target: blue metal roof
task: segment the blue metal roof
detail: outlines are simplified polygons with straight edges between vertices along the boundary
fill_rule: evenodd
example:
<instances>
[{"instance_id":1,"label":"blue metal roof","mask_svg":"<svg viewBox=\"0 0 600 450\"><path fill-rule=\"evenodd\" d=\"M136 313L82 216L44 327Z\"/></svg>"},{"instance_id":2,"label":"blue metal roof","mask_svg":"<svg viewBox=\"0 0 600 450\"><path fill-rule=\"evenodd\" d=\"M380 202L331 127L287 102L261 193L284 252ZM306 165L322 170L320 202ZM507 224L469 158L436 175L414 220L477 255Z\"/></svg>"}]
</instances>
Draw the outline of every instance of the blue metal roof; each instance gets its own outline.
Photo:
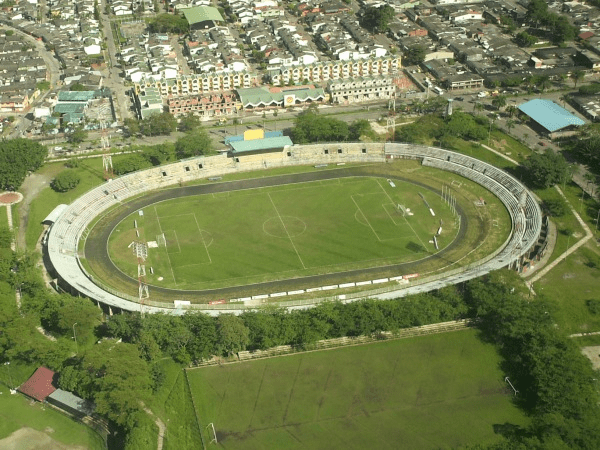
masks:
<instances>
[{"instance_id":1,"label":"blue metal roof","mask_svg":"<svg viewBox=\"0 0 600 450\"><path fill-rule=\"evenodd\" d=\"M583 120L575 116L565 109L550 100L535 99L518 106L519 110L526 114L550 132L553 132L572 125L580 126L586 124Z\"/></svg>"}]
</instances>

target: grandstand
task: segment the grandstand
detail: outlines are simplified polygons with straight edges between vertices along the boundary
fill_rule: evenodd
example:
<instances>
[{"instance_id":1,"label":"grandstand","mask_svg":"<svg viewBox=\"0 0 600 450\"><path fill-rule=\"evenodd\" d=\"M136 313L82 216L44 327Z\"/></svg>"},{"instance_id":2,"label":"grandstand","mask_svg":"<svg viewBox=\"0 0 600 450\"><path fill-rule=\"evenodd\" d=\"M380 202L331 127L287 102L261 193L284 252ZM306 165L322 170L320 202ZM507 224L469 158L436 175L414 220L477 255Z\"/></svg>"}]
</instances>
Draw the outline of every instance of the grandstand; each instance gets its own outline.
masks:
<instances>
[{"instance_id":1,"label":"grandstand","mask_svg":"<svg viewBox=\"0 0 600 450\"><path fill-rule=\"evenodd\" d=\"M491 255L465 268L457 269L434 280L413 286L398 286L372 292L345 296L347 302L366 297L388 299L419 292L424 292L471 279L500 268L520 264L521 259L536 245L542 225L542 211L530 192L516 179L497 168L474 158L443 149L409 144L349 143L328 143L308 145L294 145L268 161L270 167L334 164L354 162L383 162L387 159L399 158L420 160L424 165L456 173L485 187L504 203L512 219L512 230L505 243ZM88 227L95 218L120 202L143 193L193 180L211 178L238 172L264 169L263 160L238 161L222 153L217 156L194 158L126 175L92 189L63 210L49 231L46 248L53 272L61 285L75 294L84 295L104 305L130 311L140 311L143 305L138 298L117 292L107 287L87 273L78 256L80 240L87 237ZM144 312L182 314L188 309L202 310L215 316L223 312L240 313L246 309L242 303L230 303L209 305L197 304L175 307L174 303L162 303L144 300ZM310 307L310 301L294 304ZM284 301L279 304L284 307L293 303Z\"/></svg>"}]
</instances>

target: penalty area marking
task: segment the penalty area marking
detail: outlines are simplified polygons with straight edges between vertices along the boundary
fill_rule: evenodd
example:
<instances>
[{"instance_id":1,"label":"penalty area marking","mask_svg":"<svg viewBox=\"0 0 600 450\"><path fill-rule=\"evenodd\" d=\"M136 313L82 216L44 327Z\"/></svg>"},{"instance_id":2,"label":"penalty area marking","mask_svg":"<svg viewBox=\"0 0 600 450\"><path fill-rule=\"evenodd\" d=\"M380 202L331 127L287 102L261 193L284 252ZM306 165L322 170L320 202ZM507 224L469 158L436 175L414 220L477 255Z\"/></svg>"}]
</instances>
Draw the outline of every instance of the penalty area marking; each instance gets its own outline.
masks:
<instances>
[{"instance_id":1,"label":"penalty area marking","mask_svg":"<svg viewBox=\"0 0 600 450\"><path fill-rule=\"evenodd\" d=\"M174 284L177 286L177 282L175 276L172 264L170 259L168 250L165 247L165 251L169 263L169 267L171 271L173 279ZM155 213L160 232L164 234L164 232L160 223L160 221L156 208L156 206L154 206Z\"/></svg>"},{"instance_id":2,"label":"penalty area marking","mask_svg":"<svg viewBox=\"0 0 600 450\"><path fill-rule=\"evenodd\" d=\"M411 225L408 221L404 215L403 217L406 223L410 228L415 236L424 248L427 249L427 247L423 242L419 236ZM379 182L379 180L375 180L381 189L386 195L390 201L390 202L394 203L391 197Z\"/></svg>"}]
</instances>

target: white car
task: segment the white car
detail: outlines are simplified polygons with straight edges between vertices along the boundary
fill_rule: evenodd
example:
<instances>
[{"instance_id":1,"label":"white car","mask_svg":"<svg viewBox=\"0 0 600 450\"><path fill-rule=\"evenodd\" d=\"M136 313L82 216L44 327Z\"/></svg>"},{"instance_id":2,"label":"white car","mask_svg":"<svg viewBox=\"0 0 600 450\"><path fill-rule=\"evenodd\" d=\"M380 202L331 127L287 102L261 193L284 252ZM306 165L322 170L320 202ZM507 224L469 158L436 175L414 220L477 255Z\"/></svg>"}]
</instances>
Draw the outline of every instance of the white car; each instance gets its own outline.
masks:
<instances>
[{"instance_id":1,"label":"white car","mask_svg":"<svg viewBox=\"0 0 600 450\"><path fill-rule=\"evenodd\" d=\"M489 95L488 94L488 93L484 91L482 91L478 93L477 97L479 98L483 98Z\"/></svg>"}]
</instances>

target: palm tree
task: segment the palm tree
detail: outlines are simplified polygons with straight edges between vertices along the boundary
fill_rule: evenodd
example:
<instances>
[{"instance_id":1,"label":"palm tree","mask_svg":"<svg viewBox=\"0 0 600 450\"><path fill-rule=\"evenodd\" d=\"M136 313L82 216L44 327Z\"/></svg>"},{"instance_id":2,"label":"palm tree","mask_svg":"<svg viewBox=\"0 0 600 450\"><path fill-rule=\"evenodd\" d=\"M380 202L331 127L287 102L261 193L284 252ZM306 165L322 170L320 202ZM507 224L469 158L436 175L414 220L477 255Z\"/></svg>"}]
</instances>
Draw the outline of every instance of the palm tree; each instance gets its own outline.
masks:
<instances>
[{"instance_id":1,"label":"palm tree","mask_svg":"<svg viewBox=\"0 0 600 450\"><path fill-rule=\"evenodd\" d=\"M492 101L492 105L496 107L499 111L500 110L507 104L506 97L502 95L498 95L500 96L496 96Z\"/></svg>"},{"instance_id":2,"label":"palm tree","mask_svg":"<svg viewBox=\"0 0 600 450\"><path fill-rule=\"evenodd\" d=\"M582 70L576 70L571 74L571 78L573 79L575 88L577 87L577 83L578 81L582 81L585 77L586 73Z\"/></svg>"},{"instance_id":3,"label":"palm tree","mask_svg":"<svg viewBox=\"0 0 600 450\"><path fill-rule=\"evenodd\" d=\"M511 118L516 114L517 110L517 108L513 105L508 105L510 106L506 107L506 112Z\"/></svg>"},{"instance_id":4,"label":"palm tree","mask_svg":"<svg viewBox=\"0 0 600 450\"><path fill-rule=\"evenodd\" d=\"M481 111L484 109L484 105L482 103L479 102L475 103L474 108L474 109L480 112Z\"/></svg>"},{"instance_id":5,"label":"palm tree","mask_svg":"<svg viewBox=\"0 0 600 450\"><path fill-rule=\"evenodd\" d=\"M551 83L549 76L545 75L543 76L541 76L537 84L540 90L543 92L548 88L550 87Z\"/></svg>"},{"instance_id":6,"label":"palm tree","mask_svg":"<svg viewBox=\"0 0 600 450\"><path fill-rule=\"evenodd\" d=\"M510 135L511 130L515 125L515 121L511 119L510 119L506 122L507 130L508 128L508 132Z\"/></svg>"}]
</instances>

